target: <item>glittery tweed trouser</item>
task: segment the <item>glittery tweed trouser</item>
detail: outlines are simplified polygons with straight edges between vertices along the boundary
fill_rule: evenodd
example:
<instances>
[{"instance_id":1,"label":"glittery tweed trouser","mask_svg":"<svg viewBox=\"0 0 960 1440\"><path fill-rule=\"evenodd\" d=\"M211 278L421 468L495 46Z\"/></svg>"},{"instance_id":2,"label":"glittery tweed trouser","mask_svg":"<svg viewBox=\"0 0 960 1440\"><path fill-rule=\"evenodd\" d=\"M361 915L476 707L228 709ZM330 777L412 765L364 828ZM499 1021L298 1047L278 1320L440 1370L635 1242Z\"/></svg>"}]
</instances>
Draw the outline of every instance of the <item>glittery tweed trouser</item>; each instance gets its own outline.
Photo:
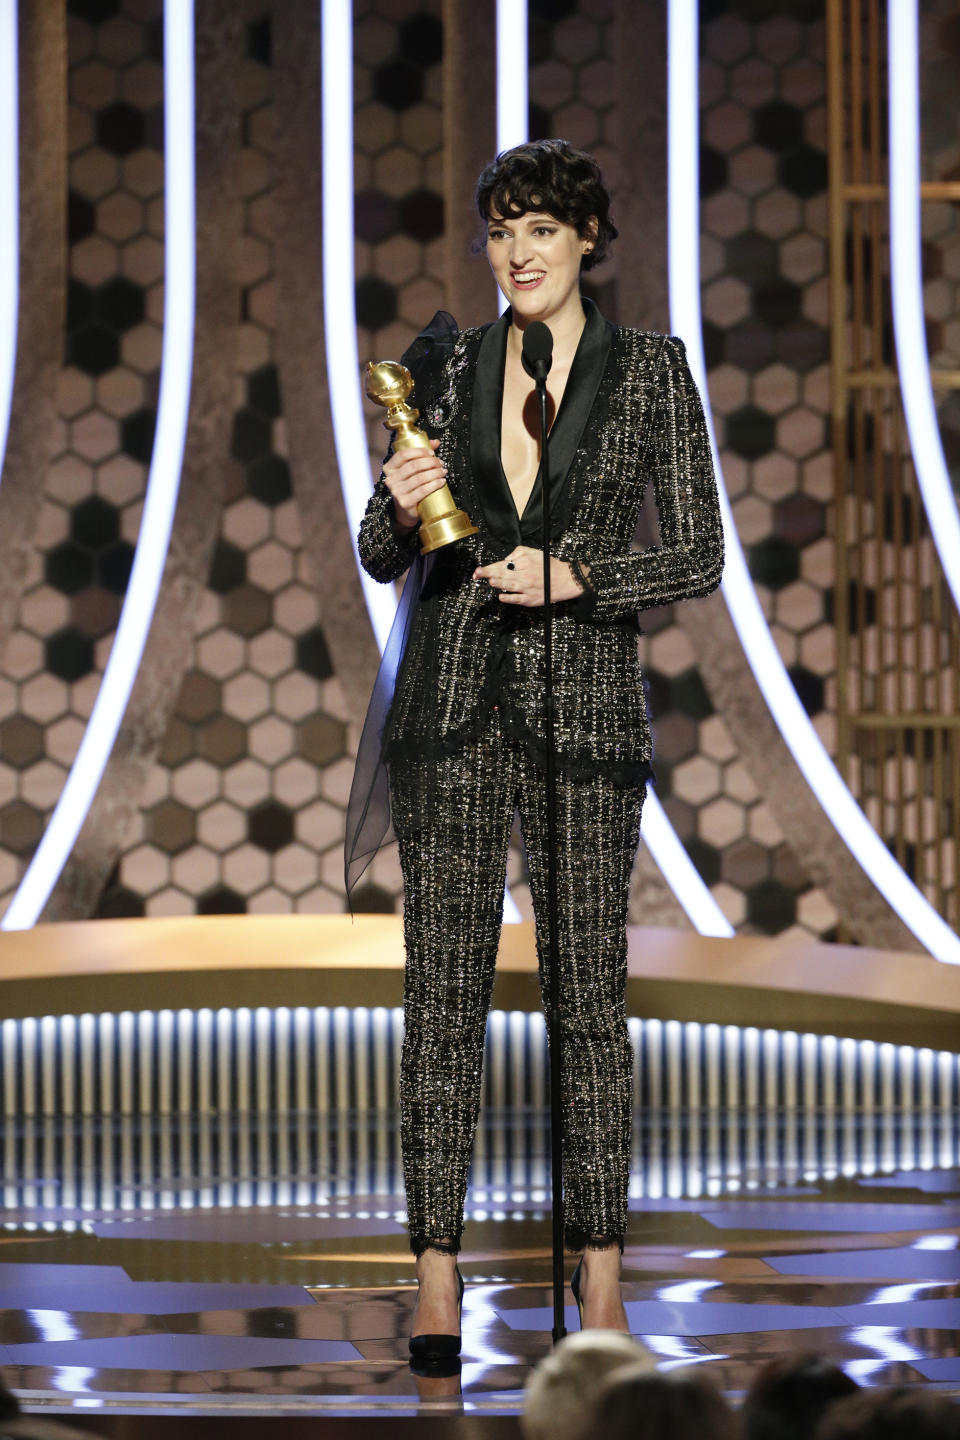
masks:
<instances>
[{"instance_id":1,"label":"glittery tweed trouser","mask_svg":"<svg viewBox=\"0 0 960 1440\"><path fill-rule=\"evenodd\" d=\"M402 1144L411 1244L416 1255L426 1248L459 1249L468 1172L479 1108L484 1041L500 930L507 854L515 809L520 813L536 918L542 995L546 1004L546 818L543 778L520 746L501 735L495 714L489 732L440 764L430 824L399 840L405 899L405 1026L400 1087ZM557 789L559 925L563 1098L565 1236L568 1249L624 1242L630 1144L632 1057L625 1016L626 918L629 881L638 840L643 788L617 786L605 778L559 779ZM402 772L393 779L394 815L402 815L406 796Z\"/></svg>"}]
</instances>

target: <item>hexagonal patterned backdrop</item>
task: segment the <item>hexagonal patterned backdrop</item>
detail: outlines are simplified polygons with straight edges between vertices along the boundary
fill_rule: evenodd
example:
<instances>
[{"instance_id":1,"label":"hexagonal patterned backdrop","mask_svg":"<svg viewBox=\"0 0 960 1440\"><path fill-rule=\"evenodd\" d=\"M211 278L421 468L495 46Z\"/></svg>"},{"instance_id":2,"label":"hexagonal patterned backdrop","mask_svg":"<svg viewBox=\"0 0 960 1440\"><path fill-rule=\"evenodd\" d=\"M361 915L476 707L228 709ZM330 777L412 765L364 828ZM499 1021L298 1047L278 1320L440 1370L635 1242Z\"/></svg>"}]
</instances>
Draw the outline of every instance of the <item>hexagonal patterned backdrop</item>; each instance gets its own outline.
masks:
<instances>
[{"instance_id":1,"label":"hexagonal patterned backdrop","mask_svg":"<svg viewBox=\"0 0 960 1440\"><path fill-rule=\"evenodd\" d=\"M824 28L817 8L798 4L767 7L733 4L708 9L701 30L701 235L702 299L709 392L728 491L752 576L779 650L808 713L829 744L830 718L825 707L825 679L834 666L833 634L825 612L833 581L833 544L827 537L827 508L834 492L828 428L828 362L825 69ZM667 625L650 644L654 688L663 695L657 735L669 753L660 788L669 787L668 812L732 923L772 934L798 927L829 937L837 918L825 894L811 885L718 716L691 717L691 702L676 698L670 657L677 654L676 630ZM683 725L697 717L699 734Z\"/></svg>"},{"instance_id":2,"label":"hexagonal patterned backdrop","mask_svg":"<svg viewBox=\"0 0 960 1440\"><path fill-rule=\"evenodd\" d=\"M226 507L181 694L133 832L98 906L101 915L343 909L341 839L351 772L346 708L318 621L285 454L283 403L274 359L271 24L261 0L242 0L245 23L240 350ZM50 471L27 592L0 676L0 892L9 898L62 786L96 693L131 568L152 441L159 375L163 281L161 0L69 0L70 292L56 459ZM804 1L712 0L702 10L702 276L710 394L734 510L763 606L801 699L828 746L834 737L832 477L828 438L828 361L825 66L821 7ZM361 356L396 357L444 300L440 0L356 0L356 306ZM644 652L656 725L658 788L675 826L730 920L743 931L831 933L837 919L826 897L809 884L708 696L688 641L669 609L645 616ZM612 0L531 0L531 134L561 134L593 151L615 177ZM960 37L947 0L936 0L924 16L925 169L932 178L958 175L954 80ZM924 207L926 298L934 363L960 366L960 240L954 208ZM396 856L389 851L377 859L358 898L359 908L393 910L400 902ZM617 316L616 257L589 287L603 309ZM960 462L960 420L948 401L942 414L951 463ZM522 858L515 849L510 876L526 909ZM370 453L380 455L384 432L369 415ZM494 291L478 256L478 283Z\"/></svg>"}]
</instances>

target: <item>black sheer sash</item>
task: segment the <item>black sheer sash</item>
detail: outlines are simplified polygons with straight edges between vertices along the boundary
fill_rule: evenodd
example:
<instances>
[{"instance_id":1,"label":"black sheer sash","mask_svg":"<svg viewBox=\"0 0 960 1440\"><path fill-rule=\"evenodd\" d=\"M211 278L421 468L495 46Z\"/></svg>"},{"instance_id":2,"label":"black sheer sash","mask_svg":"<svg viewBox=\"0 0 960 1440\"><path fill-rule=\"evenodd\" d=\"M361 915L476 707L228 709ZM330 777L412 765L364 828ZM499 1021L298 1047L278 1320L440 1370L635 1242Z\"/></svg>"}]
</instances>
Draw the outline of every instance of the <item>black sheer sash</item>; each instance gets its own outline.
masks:
<instances>
[{"instance_id":1,"label":"black sheer sash","mask_svg":"<svg viewBox=\"0 0 960 1440\"><path fill-rule=\"evenodd\" d=\"M389 776L386 754L389 741L389 720L398 674L433 557L418 555L408 574L377 674L362 731L347 810L345 848L345 884L348 900L352 902L352 892L380 848L393 838L390 805Z\"/></svg>"},{"instance_id":2,"label":"black sheer sash","mask_svg":"<svg viewBox=\"0 0 960 1440\"><path fill-rule=\"evenodd\" d=\"M408 573L377 674L362 731L347 810L345 842L345 888L352 912L352 892L380 848L392 840L389 777L386 755L389 742L389 722L397 678L434 557L418 555ZM456 322L448 312L439 311L403 354L401 361L411 372L415 385L408 402L422 410L434 401L442 382L444 367L458 333Z\"/></svg>"}]
</instances>

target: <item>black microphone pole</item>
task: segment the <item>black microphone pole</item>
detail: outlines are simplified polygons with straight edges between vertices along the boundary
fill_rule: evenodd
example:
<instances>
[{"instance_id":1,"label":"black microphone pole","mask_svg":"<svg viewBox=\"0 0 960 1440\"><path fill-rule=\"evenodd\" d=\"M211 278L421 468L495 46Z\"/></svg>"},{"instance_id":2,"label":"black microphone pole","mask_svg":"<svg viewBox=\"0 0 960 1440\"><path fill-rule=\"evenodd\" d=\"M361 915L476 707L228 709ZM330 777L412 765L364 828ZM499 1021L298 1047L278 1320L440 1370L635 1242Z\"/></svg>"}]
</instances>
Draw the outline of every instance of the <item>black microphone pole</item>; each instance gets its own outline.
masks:
<instances>
[{"instance_id":1,"label":"black microphone pole","mask_svg":"<svg viewBox=\"0 0 960 1440\"><path fill-rule=\"evenodd\" d=\"M548 1016L552 1197L552 1228L553 1342L557 1343L567 1334L564 1321L564 1225L563 1198L562 1067L559 966L556 784L555 777L552 608L550 566L551 521L546 377L552 363L553 338L547 326L534 321L524 330L522 359L525 370L535 379L539 408L541 443L539 477L542 499L543 545L544 728L545 747L546 855L548 941Z\"/></svg>"}]
</instances>

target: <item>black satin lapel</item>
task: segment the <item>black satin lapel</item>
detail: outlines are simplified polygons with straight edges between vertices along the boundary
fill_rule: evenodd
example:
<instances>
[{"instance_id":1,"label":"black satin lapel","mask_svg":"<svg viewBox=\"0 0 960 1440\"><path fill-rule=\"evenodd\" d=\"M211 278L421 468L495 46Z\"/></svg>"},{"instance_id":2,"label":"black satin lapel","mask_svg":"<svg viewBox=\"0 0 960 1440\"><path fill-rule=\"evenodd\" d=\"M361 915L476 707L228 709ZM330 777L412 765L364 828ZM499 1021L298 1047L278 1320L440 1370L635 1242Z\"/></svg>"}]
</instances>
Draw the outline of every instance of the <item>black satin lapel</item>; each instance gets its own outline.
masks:
<instances>
[{"instance_id":1,"label":"black satin lapel","mask_svg":"<svg viewBox=\"0 0 960 1440\"><path fill-rule=\"evenodd\" d=\"M584 429L594 404L607 362L612 339L612 328L592 302L584 298L586 321L571 368L558 414L550 431L548 444L549 458L552 539L565 527L569 511L570 488L567 484L568 474L577 452ZM542 486L538 478L523 514L520 524L522 542L534 547L541 546L543 521Z\"/></svg>"},{"instance_id":2,"label":"black satin lapel","mask_svg":"<svg viewBox=\"0 0 960 1440\"><path fill-rule=\"evenodd\" d=\"M481 343L475 371L471 431L471 469L487 529L497 538L512 548L521 542L520 521L501 463L502 400L509 316L508 312L486 330Z\"/></svg>"}]
</instances>

